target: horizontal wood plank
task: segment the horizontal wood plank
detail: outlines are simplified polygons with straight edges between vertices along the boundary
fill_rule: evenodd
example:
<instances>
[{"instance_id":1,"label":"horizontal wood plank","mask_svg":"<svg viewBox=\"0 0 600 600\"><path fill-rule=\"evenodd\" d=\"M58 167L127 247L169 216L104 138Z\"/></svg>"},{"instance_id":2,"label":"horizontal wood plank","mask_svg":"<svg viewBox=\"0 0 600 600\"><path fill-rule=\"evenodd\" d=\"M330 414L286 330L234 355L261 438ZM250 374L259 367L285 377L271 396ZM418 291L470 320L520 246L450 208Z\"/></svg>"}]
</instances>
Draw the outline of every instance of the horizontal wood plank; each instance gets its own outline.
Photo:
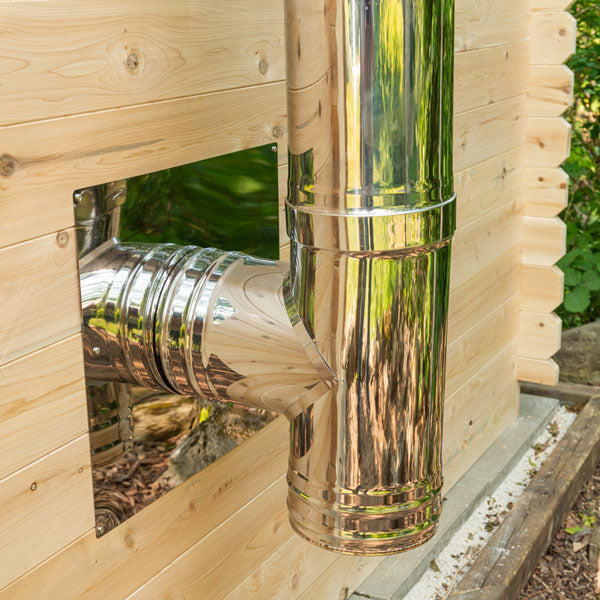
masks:
<instances>
[{"instance_id":1,"label":"horizontal wood plank","mask_svg":"<svg viewBox=\"0 0 600 600\"><path fill-rule=\"evenodd\" d=\"M525 142L525 131L527 118L526 111L526 96L520 96L502 101L455 115L454 124L454 165L455 171L461 171L509 150L522 146Z\"/></svg>"},{"instance_id":2,"label":"horizontal wood plank","mask_svg":"<svg viewBox=\"0 0 600 600\"><path fill-rule=\"evenodd\" d=\"M475 324L481 321L500 304L511 297L519 291L521 283L519 273L521 258L521 247L517 245L508 249L495 260L466 279L451 289L449 301L448 328L448 340L452 342L464 334ZM482 289L487 292L482 295Z\"/></svg>"},{"instance_id":3,"label":"horizontal wood plank","mask_svg":"<svg viewBox=\"0 0 600 600\"><path fill-rule=\"evenodd\" d=\"M542 167L547 168L558 167L568 158L570 151L571 125L562 118L532 117L527 120L526 147L526 156L524 166L529 167Z\"/></svg>"},{"instance_id":4,"label":"horizontal wood plank","mask_svg":"<svg viewBox=\"0 0 600 600\"><path fill-rule=\"evenodd\" d=\"M561 341L562 323L559 317L553 313L541 313L522 311L520 317L519 350L519 356L527 358L542 359L542 360L551 358L561 347Z\"/></svg>"},{"instance_id":5,"label":"horizontal wood plank","mask_svg":"<svg viewBox=\"0 0 600 600\"><path fill-rule=\"evenodd\" d=\"M280 417L214 463L128 519L126 523L97 540L93 533L81 538L0 592L1 600L29 600L43 590L46 597L64 600L105 600L109 598L124 598L185 552L199 540L207 535L258 495L286 471L289 442L287 419ZM222 540L230 545L237 535ZM279 499L285 505L285 493ZM262 516L259 524L265 525ZM89 498L90 511L93 501ZM44 458L39 463L43 467Z\"/></svg>"},{"instance_id":6,"label":"horizontal wood plank","mask_svg":"<svg viewBox=\"0 0 600 600\"><path fill-rule=\"evenodd\" d=\"M0 504L2 511L0 522L0 554L3 558L0 562L0 589L93 527L94 521L88 434L77 438L57 451L0 481ZM40 587L31 597L39 596L44 587Z\"/></svg>"},{"instance_id":7,"label":"horizontal wood plank","mask_svg":"<svg viewBox=\"0 0 600 600\"><path fill-rule=\"evenodd\" d=\"M552 359L548 359L542 360L523 357L519 357L518 364L518 379L522 381L550 385L554 385L558 383L559 379L559 365Z\"/></svg>"},{"instance_id":8,"label":"horizontal wood plank","mask_svg":"<svg viewBox=\"0 0 600 600\"><path fill-rule=\"evenodd\" d=\"M457 228L461 229L476 220L485 216L489 213L522 193L522 175L523 147L521 146L475 165L463 171L455 173L455 189L457 197Z\"/></svg>"},{"instance_id":9,"label":"horizontal wood plank","mask_svg":"<svg viewBox=\"0 0 600 600\"><path fill-rule=\"evenodd\" d=\"M488 361L481 364L481 368L477 371L459 388L447 398L444 408L444 477L453 482L457 480L458 467L467 469L469 465L463 465L461 454L467 447L474 444L469 455L476 460L502 432L505 426L514 420L518 411L518 391L516 383L518 342L515 336L506 346L498 348ZM478 401L481 397L486 397L486 402ZM505 400L510 395L510 401Z\"/></svg>"},{"instance_id":10,"label":"horizontal wood plank","mask_svg":"<svg viewBox=\"0 0 600 600\"><path fill-rule=\"evenodd\" d=\"M572 5L574 0L532 0L532 11L557 11L566 10Z\"/></svg>"},{"instance_id":11,"label":"horizontal wood plank","mask_svg":"<svg viewBox=\"0 0 600 600\"><path fill-rule=\"evenodd\" d=\"M521 197L507 202L475 221L457 231L452 241L451 287L455 287L473 274L483 269L521 241L522 205Z\"/></svg>"},{"instance_id":12,"label":"horizontal wood plank","mask_svg":"<svg viewBox=\"0 0 600 600\"><path fill-rule=\"evenodd\" d=\"M555 264L565 253L566 249L566 226L558 217L552 218L523 217L523 251L522 262L526 265L551 266Z\"/></svg>"},{"instance_id":13,"label":"horizontal wood plank","mask_svg":"<svg viewBox=\"0 0 600 600\"><path fill-rule=\"evenodd\" d=\"M455 58L454 85L454 108L456 113L480 107L527 93L528 87L529 41L496 46L488 48L458 53Z\"/></svg>"},{"instance_id":14,"label":"horizontal wood plank","mask_svg":"<svg viewBox=\"0 0 600 600\"><path fill-rule=\"evenodd\" d=\"M565 65L532 65L530 69L528 93L528 112L531 117L560 117L573 102L573 93L574 79L573 72Z\"/></svg>"},{"instance_id":15,"label":"horizontal wood plank","mask_svg":"<svg viewBox=\"0 0 600 600\"><path fill-rule=\"evenodd\" d=\"M81 331L80 300L75 235L73 229L64 231L0 250L0 305L2 309L2 318L0 322L0 365ZM11 227L10 221L4 227Z\"/></svg>"},{"instance_id":16,"label":"horizontal wood plank","mask_svg":"<svg viewBox=\"0 0 600 600\"><path fill-rule=\"evenodd\" d=\"M568 12L556 11L550 12L533 12L531 24L531 65L555 65L563 63L575 52L576 42L576 20Z\"/></svg>"},{"instance_id":17,"label":"horizontal wood plank","mask_svg":"<svg viewBox=\"0 0 600 600\"><path fill-rule=\"evenodd\" d=\"M285 84L278 83L143 105L129 108L4 128L0 134L0 153L12 156L16 166L14 172L0 181L0 246L11 244L73 224L72 194L75 189L156 171L264 144L285 140L286 120ZM282 164L287 158L284 143L279 145Z\"/></svg>"},{"instance_id":18,"label":"horizontal wood plank","mask_svg":"<svg viewBox=\"0 0 600 600\"><path fill-rule=\"evenodd\" d=\"M493 310L484 320L476 324L462 336L448 344L446 372L446 397L451 396L497 354L499 348L503 348L519 337L520 309L520 303L519 292Z\"/></svg>"},{"instance_id":19,"label":"horizontal wood plank","mask_svg":"<svg viewBox=\"0 0 600 600\"><path fill-rule=\"evenodd\" d=\"M518 42L527 40L529 36L530 9L527 3L520 0L505 0L501 2L494 0L457 0L455 10L457 27L455 33L455 48L458 52Z\"/></svg>"},{"instance_id":20,"label":"horizontal wood plank","mask_svg":"<svg viewBox=\"0 0 600 600\"><path fill-rule=\"evenodd\" d=\"M551 266L523 265L521 269L521 306L523 310L532 312L549 313L558 307L563 302L564 282L564 275L562 270L556 266Z\"/></svg>"},{"instance_id":21,"label":"horizontal wood plank","mask_svg":"<svg viewBox=\"0 0 600 600\"><path fill-rule=\"evenodd\" d=\"M83 366L81 353L82 343L80 334L61 341L16 361L0 366L0 455L0 479L40 458L86 432L88 428Z\"/></svg>"},{"instance_id":22,"label":"horizontal wood plank","mask_svg":"<svg viewBox=\"0 0 600 600\"><path fill-rule=\"evenodd\" d=\"M0 125L24 122L102 110L284 80L285 76L283 22L283 3L276 0L256 0L251 3L223 0L218 3L171 0L167 3L156 0L103 0L91 3L78 0L64 0L60 2L38 2L16 1L2 5L3 30L11 34L0 37L0 77L2 81L2 102L0 106Z\"/></svg>"},{"instance_id":23,"label":"horizontal wood plank","mask_svg":"<svg viewBox=\"0 0 600 600\"><path fill-rule=\"evenodd\" d=\"M557 215L567 206L568 196L569 176L560 168L531 167L523 169L523 183L525 190L524 216L537 217L553 217Z\"/></svg>"}]
</instances>

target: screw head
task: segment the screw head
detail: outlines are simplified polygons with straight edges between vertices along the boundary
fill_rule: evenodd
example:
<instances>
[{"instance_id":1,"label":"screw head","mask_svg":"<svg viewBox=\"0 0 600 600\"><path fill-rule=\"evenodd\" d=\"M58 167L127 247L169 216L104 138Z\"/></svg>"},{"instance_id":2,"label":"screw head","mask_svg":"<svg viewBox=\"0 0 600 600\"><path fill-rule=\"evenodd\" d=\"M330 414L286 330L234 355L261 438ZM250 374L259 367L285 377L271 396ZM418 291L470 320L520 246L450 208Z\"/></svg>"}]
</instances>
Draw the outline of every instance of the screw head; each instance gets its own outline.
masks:
<instances>
[{"instance_id":1,"label":"screw head","mask_svg":"<svg viewBox=\"0 0 600 600\"><path fill-rule=\"evenodd\" d=\"M101 352L101 351L100 347L96 346L95 345L92 349L92 354L95 356L100 356Z\"/></svg>"},{"instance_id":2,"label":"screw head","mask_svg":"<svg viewBox=\"0 0 600 600\"><path fill-rule=\"evenodd\" d=\"M57 245L61 248L63 248L67 246L69 242L69 236L68 232L64 231L62 231L57 233L56 241Z\"/></svg>"}]
</instances>

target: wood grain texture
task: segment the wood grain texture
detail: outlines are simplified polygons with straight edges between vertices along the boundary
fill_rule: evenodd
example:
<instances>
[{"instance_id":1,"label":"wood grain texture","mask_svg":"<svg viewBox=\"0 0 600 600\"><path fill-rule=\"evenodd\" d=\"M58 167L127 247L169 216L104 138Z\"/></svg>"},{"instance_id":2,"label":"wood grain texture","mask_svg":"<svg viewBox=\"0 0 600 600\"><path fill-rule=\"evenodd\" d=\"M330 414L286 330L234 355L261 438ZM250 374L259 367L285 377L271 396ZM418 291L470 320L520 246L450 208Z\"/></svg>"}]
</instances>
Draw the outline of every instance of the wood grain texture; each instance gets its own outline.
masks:
<instances>
[{"instance_id":1,"label":"wood grain texture","mask_svg":"<svg viewBox=\"0 0 600 600\"><path fill-rule=\"evenodd\" d=\"M521 166L524 158L523 147L521 146L477 164L468 169L455 173L455 189L457 197L456 204L458 229L465 227L474 221L485 216L508 201L517 197L522 193L522 178L523 170Z\"/></svg>"},{"instance_id":2,"label":"wood grain texture","mask_svg":"<svg viewBox=\"0 0 600 600\"><path fill-rule=\"evenodd\" d=\"M528 92L528 114L533 117L554 117L561 116L573 101L574 74L566 65L559 64L557 65L532 65L530 69Z\"/></svg>"},{"instance_id":3,"label":"wood grain texture","mask_svg":"<svg viewBox=\"0 0 600 600\"><path fill-rule=\"evenodd\" d=\"M523 217L523 252L522 261L524 265L552 266L565 254L566 246L566 226L558 217L552 218Z\"/></svg>"},{"instance_id":4,"label":"wood grain texture","mask_svg":"<svg viewBox=\"0 0 600 600\"><path fill-rule=\"evenodd\" d=\"M0 367L0 457L0 479L40 458L71 440L87 432L88 428L83 366L81 358L81 335L76 335Z\"/></svg>"},{"instance_id":5,"label":"wood grain texture","mask_svg":"<svg viewBox=\"0 0 600 600\"><path fill-rule=\"evenodd\" d=\"M531 65L555 65L563 63L575 52L576 38L576 22L573 16L566 12L551 11L553 12L532 12L531 29Z\"/></svg>"},{"instance_id":6,"label":"wood grain texture","mask_svg":"<svg viewBox=\"0 0 600 600\"><path fill-rule=\"evenodd\" d=\"M103 0L91 3L78 0L65 0L60 2L11 2L2 6L3 31L11 33L0 38L0 77L3 83L3 100L0 106L0 125L24 122L102 110L284 80L285 76L283 26L283 3L276 0L257 0L251 3L223 0L216 5L206 2L143 0Z\"/></svg>"},{"instance_id":7,"label":"wood grain texture","mask_svg":"<svg viewBox=\"0 0 600 600\"><path fill-rule=\"evenodd\" d=\"M521 311L520 320L519 347L519 357L539 359L549 359L561 348L561 342L562 322L560 318L553 313L540 313L525 311Z\"/></svg>"},{"instance_id":8,"label":"wood grain texture","mask_svg":"<svg viewBox=\"0 0 600 600\"><path fill-rule=\"evenodd\" d=\"M129 108L4 128L0 135L0 153L12 156L16 163L16 172L0 181L0 245L7 245L48 232L50 227L67 227L73 224L72 194L75 189L168 168L276 141L285 141L286 111L284 84L278 83L137 106ZM285 162L286 154L280 143L280 156Z\"/></svg>"},{"instance_id":9,"label":"wood grain texture","mask_svg":"<svg viewBox=\"0 0 600 600\"><path fill-rule=\"evenodd\" d=\"M470 446L475 445L470 451L470 456L476 460L502 432L504 428L515 418L518 411L518 392L516 384L518 341L515 336L507 345L498 349L488 362L484 362L476 372L446 400L444 411L445 428L444 455L443 459L446 471L448 465L455 465L462 460L461 453ZM445 473L445 478L455 482L455 470L450 466L450 471ZM491 401L483 403L477 399L482 397ZM512 399L507 402L507 396Z\"/></svg>"},{"instance_id":10,"label":"wood grain texture","mask_svg":"<svg viewBox=\"0 0 600 600\"><path fill-rule=\"evenodd\" d=\"M75 235L73 230L66 230L61 232L0 250L0 305L2 309L2 318L0 322L0 364L6 363L44 346L53 343L78 332L81 326L80 317L79 280L77 266Z\"/></svg>"},{"instance_id":11,"label":"wood grain texture","mask_svg":"<svg viewBox=\"0 0 600 600\"><path fill-rule=\"evenodd\" d=\"M521 289L521 279L519 275L521 256L520 244L508 249L485 267L481 269L451 289L449 298L448 337L450 341L455 340L465 333L476 323L481 321L502 302L510 298ZM482 289L487 293L482 295Z\"/></svg>"},{"instance_id":12,"label":"wood grain texture","mask_svg":"<svg viewBox=\"0 0 600 600\"><path fill-rule=\"evenodd\" d=\"M87 434L77 438L59 450L0 481L0 504L2 508L2 518L0 522L0 557L0 589L93 527L94 521L88 438Z\"/></svg>"},{"instance_id":13,"label":"wood grain texture","mask_svg":"<svg viewBox=\"0 0 600 600\"><path fill-rule=\"evenodd\" d=\"M532 0L532 11L557 11L566 10L573 4L573 0Z\"/></svg>"},{"instance_id":14,"label":"wood grain texture","mask_svg":"<svg viewBox=\"0 0 600 600\"><path fill-rule=\"evenodd\" d=\"M570 154L571 125L562 118L530 117L527 121L526 146L526 155L525 166L551 168L560 166Z\"/></svg>"},{"instance_id":15,"label":"wood grain texture","mask_svg":"<svg viewBox=\"0 0 600 600\"><path fill-rule=\"evenodd\" d=\"M511 200L461 229L457 231L453 239L452 246L451 287L455 287L473 274L484 268L510 249L521 242L522 204L521 197Z\"/></svg>"},{"instance_id":16,"label":"wood grain texture","mask_svg":"<svg viewBox=\"0 0 600 600\"><path fill-rule=\"evenodd\" d=\"M528 87L529 42L519 42L512 44L501 45L477 50L458 53L455 58L454 89L454 108L456 113L480 107L527 93Z\"/></svg>"},{"instance_id":17,"label":"wood grain texture","mask_svg":"<svg viewBox=\"0 0 600 600\"><path fill-rule=\"evenodd\" d=\"M31 599L42 589L48 598L71 600L123 598L130 594L213 530L218 531L220 525L277 480L286 469L289 442L287 420L281 417L260 431L251 438L199 473L127 520L124 525L113 530L98 540L93 533L84 536L42 564L31 573L0 591L1 600ZM233 537L222 538L222 542L233 546L232 541L238 537L234 532ZM285 494L279 494L279 500L285 504ZM264 524L265 517L261 516L258 524ZM43 466L45 458L35 464Z\"/></svg>"},{"instance_id":18,"label":"wood grain texture","mask_svg":"<svg viewBox=\"0 0 600 600\"><path fill-rule=\"evenodd\" d=\"M523 184L525 191L524 215L535 217L555 217L567 206L569 178L562 168L551 168L537 167L523 169Z\"/></svg>"},{"instance_id":19,"label":"wood grain texture","mask_svg":"<svg viewBox=\"0 0 600 600\"><path fill-rule=\"evenodd\" d=\"M559 379L559 365L552 359L541 360L523 357L519 357L518 364L518 379L521 381L537 383L549 385L554 385L558 383Z\"/></svg>"},{"instance_id":20,"label":"wood grain texture","mask_svg":"<svg viewBox=\"0 0 600 600\"><path fill-rule=\"evenodd\" d=\"M563 301L564 285L564 275L562 270L556 266L551 266L523 265L521 271L521 305L523 310L535 312L550 312L557 308Z\"/></svg>"},{"instance_id":21,"label":"wood grain texture","mask_svg":"<svg viewBox=\"0 0 600 600\"><path fill-rule=\"evenodd\" d=\"M529 31L530 11L527 3L520 0L506 0L502 1L490 0L457 0L455 11L456 16L455 49L459 52L523 41L529 38Z\"/></svg>"},{"instance_id":22,"label":"wood grain texture","mask_svg":"<svg viewBox=\"0 0 600 600\"><path fill-rule=\"evenodd\" d=\"M520 333L519 328L520 302L519 293L517 293L494 310L488 314L486 318L469 329L464 335L448 344L446 372L446 397L451 396L497 354L499 349L503 348L519 337Z\"/></svg>"},{"instance_id":23,"label":"wood grain texture","mask_svg":"<svg viewBox=\"0 0 600 600\"><path fill-rule=\"evenodd\" d=\"M522 146L525 142L526 104L526 96L520 96L455 115L454 126L454 171L461 171L509 150Z\"/></svg>"}]
</instances>

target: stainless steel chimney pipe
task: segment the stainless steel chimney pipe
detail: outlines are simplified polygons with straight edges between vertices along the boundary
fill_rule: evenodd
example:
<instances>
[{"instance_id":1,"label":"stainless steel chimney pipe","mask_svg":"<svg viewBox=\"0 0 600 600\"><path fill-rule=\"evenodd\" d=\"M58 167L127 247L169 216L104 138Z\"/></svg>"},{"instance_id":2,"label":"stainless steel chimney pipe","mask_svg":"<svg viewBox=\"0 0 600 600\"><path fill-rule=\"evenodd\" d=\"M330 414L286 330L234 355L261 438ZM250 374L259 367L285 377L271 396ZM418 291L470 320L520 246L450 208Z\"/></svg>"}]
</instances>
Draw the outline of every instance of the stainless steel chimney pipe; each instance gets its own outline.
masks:
<instances>
[{"instance_id":1,"label":"stainless steel chimney pipe","mask_svg":"<svg viewBox=\"0 0 600 600\"><path fill-rule=\"evenodd\" d=\"M364 554L384 554L409 549L426 541L435 532L440 511L442 418L451 235L455 228L452 157L453 81L453 0L286 0L286 18L289 158L288 233L292 241L290 290L293 302L312 341L335 375L330 401L308 409L294 421L301 429L314 431L313 442L291 456L289 505L292 527L304 537L332 550Z\"/></svg>"},{"instance_id":2,"label":"stainless steel chimney pipe","mask_svg":"<svg viewBox=\"0 0 600 600\"><path fill-rule=\"evenodd\" d=\"M157 389L243 403L284 413L292 421L288 502L292 527L309 541L333 551L365 555L401 552L422 544L435 533L441 508L441 438L451 235L455 227L452 163L453 0L286 0L290 172L287 204L288 230L292 245L290 265L216 250L168 245L130 245L108 240L81 259L81 276L86 374L93 381L132 381Z\"/></svg>"}]
</instances>

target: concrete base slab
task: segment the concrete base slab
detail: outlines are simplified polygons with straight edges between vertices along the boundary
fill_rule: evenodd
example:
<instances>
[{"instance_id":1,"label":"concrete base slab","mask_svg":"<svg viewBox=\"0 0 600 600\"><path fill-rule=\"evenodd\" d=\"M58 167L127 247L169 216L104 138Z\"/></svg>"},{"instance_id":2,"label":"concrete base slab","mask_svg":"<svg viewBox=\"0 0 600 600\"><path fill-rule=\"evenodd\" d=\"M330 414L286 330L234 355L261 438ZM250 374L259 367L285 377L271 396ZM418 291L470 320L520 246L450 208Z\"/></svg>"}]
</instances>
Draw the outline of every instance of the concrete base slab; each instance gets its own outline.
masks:
<instances>
[{"instance_id":1,"label":"concrete base slab","mask_svg":"<svg viewBox=\"0 0 600 600\"><path fill-rule=\"evenodd\" d=\"M558 401L550 398L521 394L519 416L453 487L446 495L438 532L431 541L416 550L386 558L376 570L360 584L349 600L401 600L427 569L432 561L447 544L453 535L466 521L476 506L500 484L552 419L559 406Z\"/></svg>"}]
</instances>

